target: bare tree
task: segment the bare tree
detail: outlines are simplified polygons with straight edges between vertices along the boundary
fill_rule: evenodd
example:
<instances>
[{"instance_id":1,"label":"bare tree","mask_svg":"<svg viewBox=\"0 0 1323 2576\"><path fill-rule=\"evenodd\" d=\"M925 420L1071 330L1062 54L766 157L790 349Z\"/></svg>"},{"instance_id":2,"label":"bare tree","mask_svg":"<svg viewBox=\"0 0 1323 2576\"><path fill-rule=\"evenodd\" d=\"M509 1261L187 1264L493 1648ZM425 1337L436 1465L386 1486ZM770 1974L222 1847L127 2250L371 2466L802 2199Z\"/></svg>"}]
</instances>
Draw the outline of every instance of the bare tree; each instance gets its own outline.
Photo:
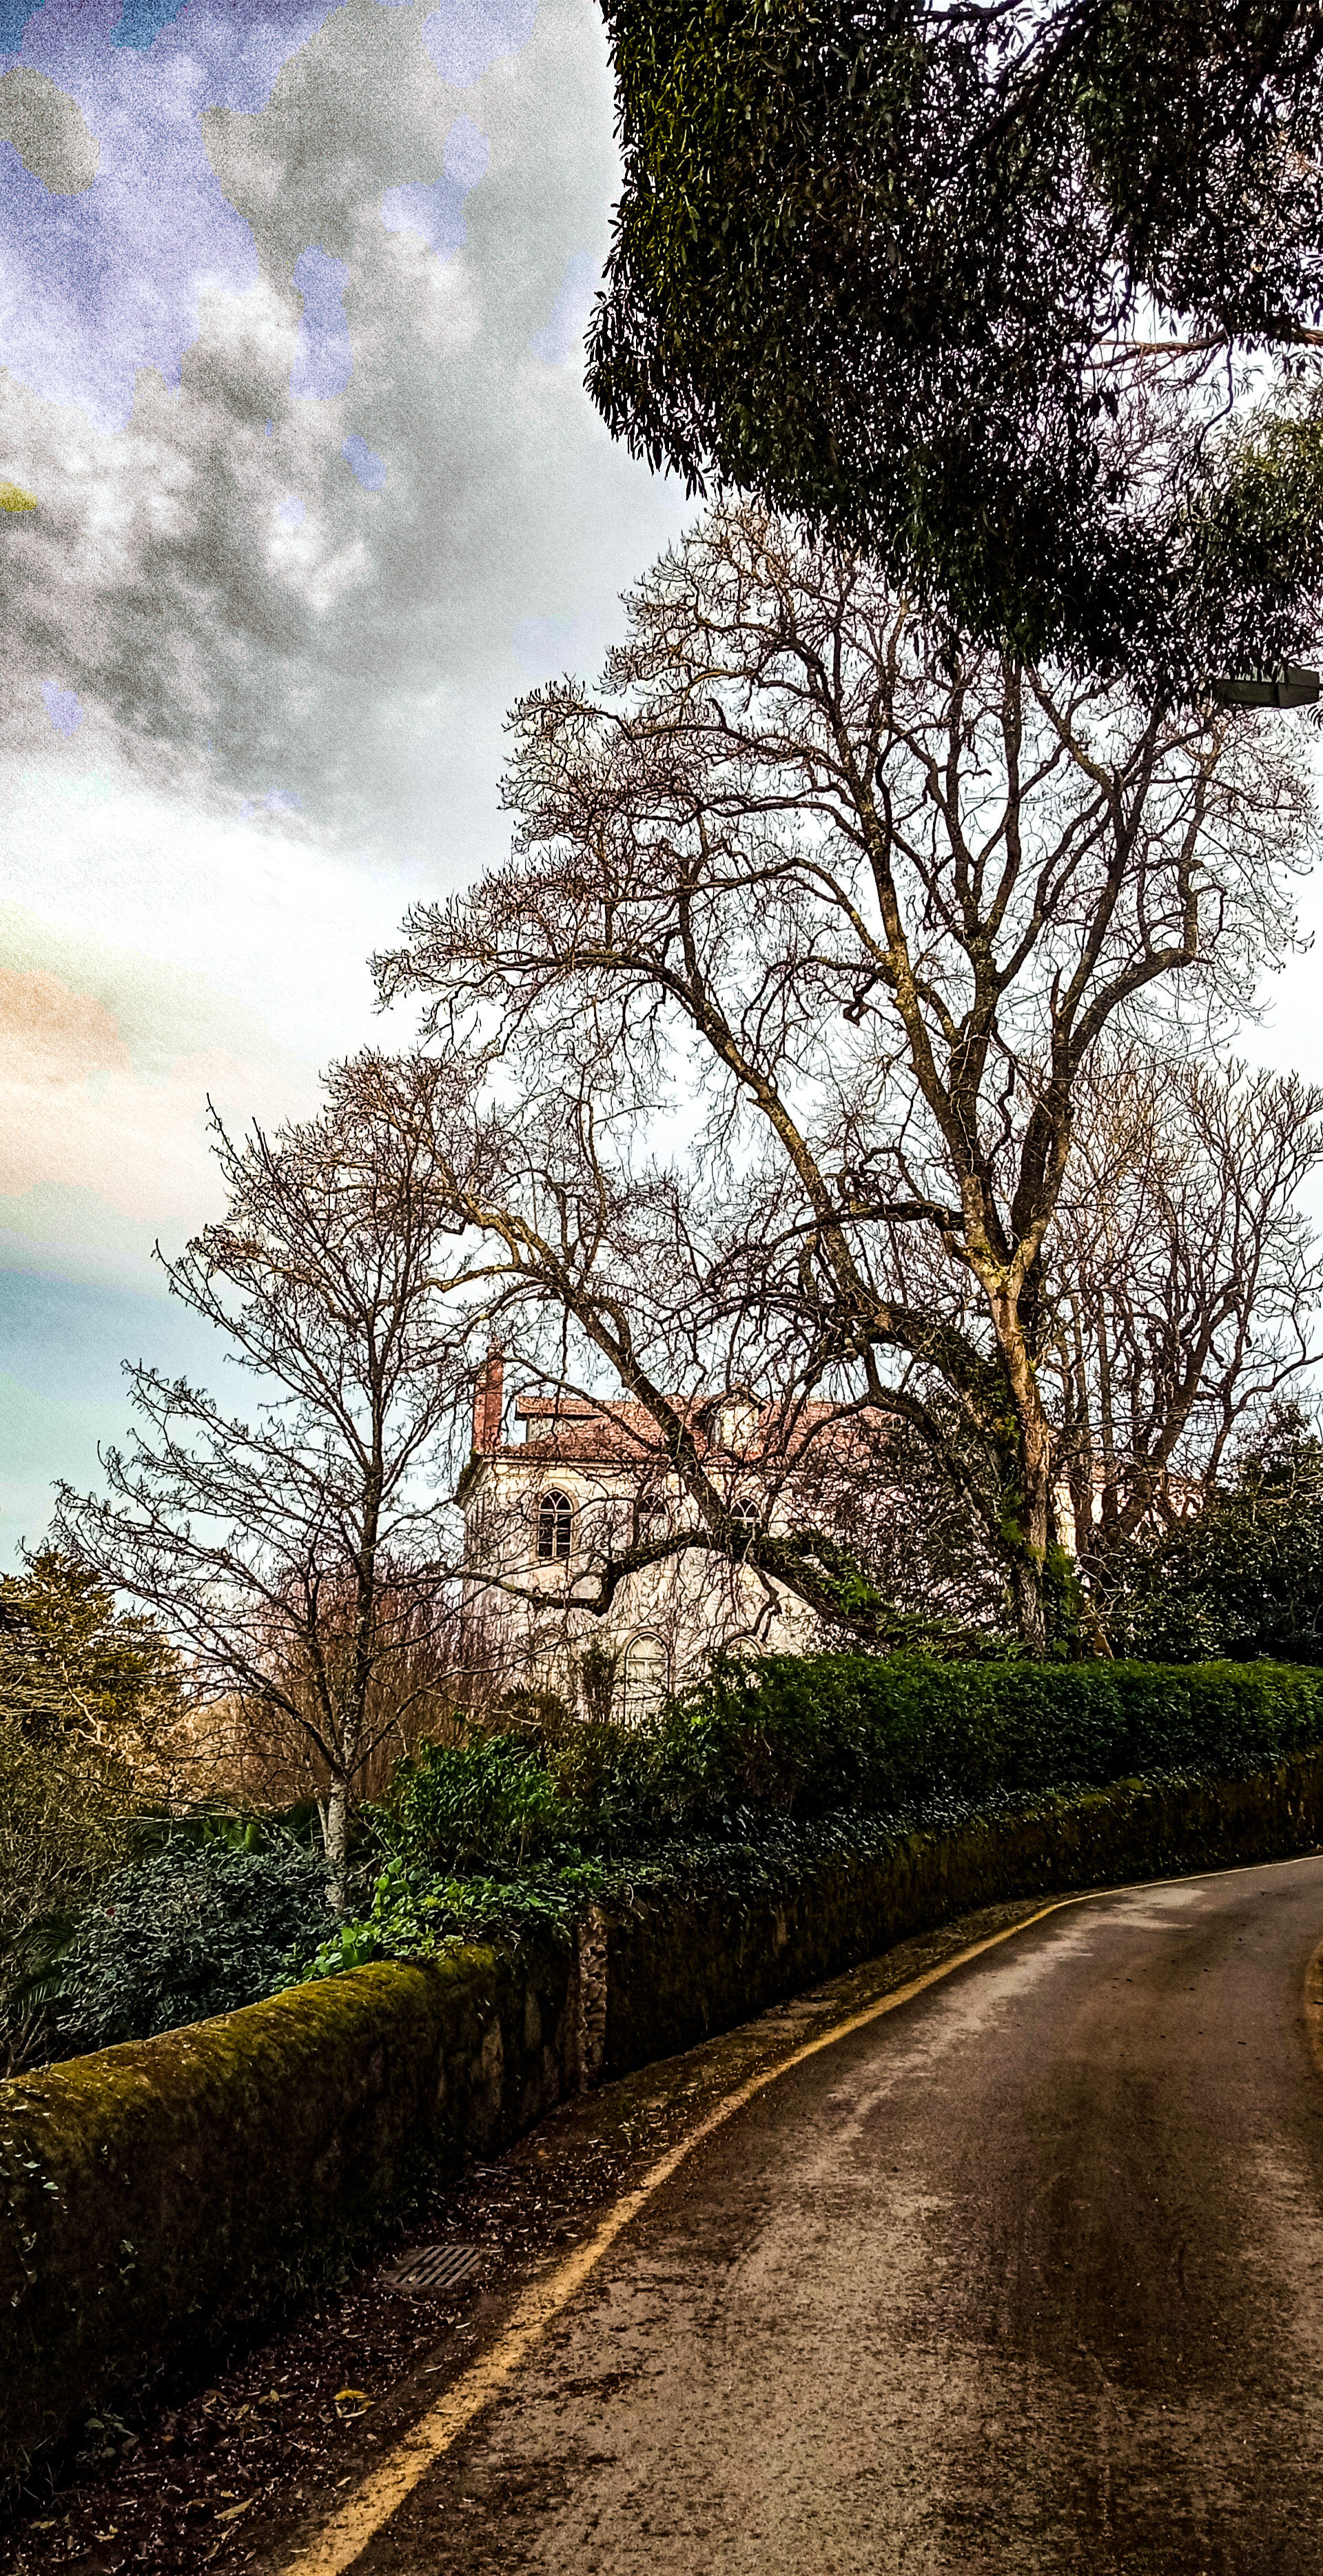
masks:
<instances>
[{"instance_id":1,"label":"bare tree","mask_svg":"<svg viewBox=\"0 0 1323 2576\"><path fill-rule=\"evenodd\" d=\"M329 1076L327 1108L314 1120L234 1143L214 1119L215 1149L229 1192L228 1212L165 1267L172 1292L213 1325L255 1384L256 1410L240 1419L207 1392L140 1366L128 1371L138 1422L130 1449L105 1452L106 1499L60 1490L59 1525L107 1580L152 1605L192 1657L201 1682L266 1712L310 1746L325 1783L324 1835L333 1901L343 1902L348 1812L378 1745L399 1729L413 1700L436 1685L427 1639L447 1617L443 1468L454 1409L466 1389L465 1337L472 1271L448 1235L452 1208L435 1187L447 1127L464 1109L454 1082L435 1063L374 1060Z\"/></svg>"},{"instance_id":2,"label":"bare tree","mask_svg":"<svg viewBox=\"0 0 1323 2576\"><path fill-rule=\"evenodd\" d=\"M1323 1159L1323 1091L1292 1076L1253 1075L1239 1062L1212 1068L1151 1046L1114 1041L1095 1055L1080 1086L1071 1159L1048 1252L1058 1340L1043 1374L1057 1377L1061 1462L1071 1495L1081 1562L1095 1577L1143 1525L1182 1517L1216 1484L1225 1450L1258 1427L1317 1359L1323 1266L1298 1194Z\"/></svg>"},{"instance_id":3,"label":"bare tree","mask_svg":"<svg viewBox=\"0 0 1323 2576\"><path fill-rule=\"evenodd\" d=\"M1323 1264L1299 1193L1323 1161L1323 1092L1294 1078L1251 1073L1237 1061L1211 1068L1131 1032L1100 1047L1078 1088L1070 1163L1045 1257L1045 1299L1056 1325L1039 1374L1057 1435L1061 1498L1068 1496L1079 1567L1087 1582L1096 1644L1108 1633L1109 1605L1132 1542L1184 1522L1218 1492L1226 1454L1257 1438L1320 1358ZM912 1433L887 1424L855 1437L846 1479L818 1461L816 1508L899 1606L945 1613L980 1626L999 1624L1001 1576L977 1517ZM967 1479L978 1482L978 1451L966 1457ZM952 1410L947 1433L957 1443L962 1425Z\"/></svg>"},{"instance_id":4,"label":"bare tree","mask_svg":"<svg viewBox=\"0 0 1323 2576\"><path fill-rule=\"evenodd\" d=\"M509 799L519 818L512 862L464 896L413 915L409 946L380 965L383 990L425 993L433 1041L503 1049L507 1082L546 1125L546 1146L514 1153L496 1228L524 1284L550 1296L653 1420L713 1544L731 1545L730 1515L667 1379L666 1334L695 1359L719 1339L772 1352L795 1401L820 1391L909 1425L979 1514L1013 1590L1021 1635L1041 1648L1060 1539L1054 1500L1061 1460L1042 1375L1056 1328L1044 1264L1069 1162L1080 1087L1102 1039L1164 1009L1207 1025L1246 1005L1259 959L1291 938L1290 883L1315 851L1304 762L1283 724L1147 708L1122 692L981 652L946 668L914 618L865 564L814 546L750 506L718 509L630 597L630 640L609 659L601 698L568 681L536 693L517 709ZM701 1100L703 1124L672 1173L648 1167L644 1142L675 1094ZM784 1549L755 1532L750 1557L784 1574ZM491 1220L491 1203L459 1193L470 1222ZM985 1465L973 1480L964 1465L972 1436Z\"/></svg>"}]
</instances>

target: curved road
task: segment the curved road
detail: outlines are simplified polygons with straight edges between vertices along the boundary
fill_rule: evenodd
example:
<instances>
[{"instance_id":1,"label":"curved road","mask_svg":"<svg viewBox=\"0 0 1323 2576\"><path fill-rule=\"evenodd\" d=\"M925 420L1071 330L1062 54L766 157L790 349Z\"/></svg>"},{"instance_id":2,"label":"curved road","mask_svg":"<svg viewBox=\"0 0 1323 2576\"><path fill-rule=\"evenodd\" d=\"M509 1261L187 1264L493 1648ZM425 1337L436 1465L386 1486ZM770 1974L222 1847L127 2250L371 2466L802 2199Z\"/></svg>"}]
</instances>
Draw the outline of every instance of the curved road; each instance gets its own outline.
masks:
<instances>
[{"instance_id":1,"label":"curved road","mask_svg":"<svg viewBox=\"0 0 1323 2576\"><path fill-rule=\"evenodd\" d=\"M1323 1930L1323 1858L1094 1898L1055 1914L776 2080L685 2161L626 2230L495 2401L354 2563L364 2576L847 2576L957 2576L1088 2569L1090 2576L1319 2576L1323 2568L1323 2094L1303 1991Z\"/></svg>"}]
</instances>

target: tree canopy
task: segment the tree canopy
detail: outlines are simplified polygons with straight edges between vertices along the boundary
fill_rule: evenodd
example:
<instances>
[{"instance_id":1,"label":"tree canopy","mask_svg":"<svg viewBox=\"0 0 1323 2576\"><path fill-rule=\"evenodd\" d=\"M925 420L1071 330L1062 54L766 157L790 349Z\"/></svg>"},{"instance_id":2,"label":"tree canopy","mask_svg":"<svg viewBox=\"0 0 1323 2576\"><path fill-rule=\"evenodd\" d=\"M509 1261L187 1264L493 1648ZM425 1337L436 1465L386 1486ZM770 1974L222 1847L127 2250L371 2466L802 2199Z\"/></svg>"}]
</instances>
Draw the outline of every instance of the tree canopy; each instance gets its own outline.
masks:
<instances>
[{"instance_id":1,"label":"tree canopy","mask_svg":"<svg viewBox=\"0 0 1323 2576\"><path fill-rule=\"evenodd\" d=\"M1163 1660L1269 1657L1315 1663L1323 1660L1323 1446L1308 1416L1290 1402L1278 1408L1236 1460L1234 1477L1215 1486L1201 1510L1135 1546L1118 1579L1110 1616L1119 1642L1131 1653Z\"/></svg>"},{"instance_id":2,"label":"tree canopy","mask_svg":"<svg viewBox=\"0 0 1323 2576\"><path fill-rule=\"evenodd\" d=\"M866 0L602 0L616 71L624 181L606 287L590 336L589 389L613 432L699 489L716 478L875 556L890 577L975 639L1008 643L1032 660L1054 650L1167 691L1195 690L1210 672L1277 668L1308 652L1323 581L1323 16L1303 0L1177 0L1159 9L1113 0Z\"/></svg>"},{"instance_id":3,"label":"tree canopy","mask_svg":"<svg viewBox=\"0 0 1323 2576\"><path fill-rule=\"evenodd\" d=\"M1023 1635L1041 1645L1060 1548L1061 1423L1050 1412L1062 1320L1053 1267L1079 1111L1108 1042L1136 1056L1164 1036L1173 1053L1245 1002L1262 958L1291 940L1291 881L1315 847L1306 779L1287 725L1154 712L1128 690L1046 675L987 650L949 660L874 570L748 505L715 510L630 596L630 638L610 659L601 696L568 681L540 690L518 709L509 797L520 818L510 865L414 919L411 948L382 967L383 989L421 991L435 1037L500 1050L503 1084L451 1174L458 1218L492 1241L492 1299L565 1318L651 1418L709 1538L829 1612L841 1606L840 1570L816 1539L811 1563L765 1526L750 1534L694 1440L692 1404L715 1383L785 1402L780 1450L796 1458L805 1402L827 1400L914 1431L977 1516L1014 1592ZM1319 1150L1317 1099L1251 1102L1173 1095L1139 1190L1120 1105L1092 1122L1098 1204L1151 1255L1131 1394L1144 1422L1142 1512L1178 1452L1207 1371L1232 1366L1249 1321L1233 1281L1251 1236L1286 1280L1255 1319L1289 1326L1297 1243L1282 1215ZM1094 1250L1071 1406L1080 1437L1097 1378L1092 1341L1116 1302L1106 1260ZM1153 1209L1185 1194L1223 1210L1173 1279L1165 1239L1151 1247ZM1224 1167L1243 1133L1264 1160L1265 1200L1248 1210ZM683 1156L650 1162L676 1097L689 1104ZM1199 1106L1207 1148L1177 1168L1167 1130L1192 1127ZM625 1556L640 1565L682 1540L637 1531ZM1267 1143L1282 1124L1300 1145L1269 1166ZM1174 1343L1156 1382L1158 1320Z\"/></svg>"},{"instance_id":4,"label":"tree canopy","mask_svg":"<svg viewBox=\"0 0 1323 2576\"><path fill-rule=\"evenodd\" d=\"M178 1658L151 1617L116 1610L112 1582L80 1554L48 1545L24 1553L24 1571L0 1577L0 1716L13 1719L27 1740L44 1746L73 1738L116 1750L148 1739L178 1710L180 1691Z\"/></svg>"}]
</instances>

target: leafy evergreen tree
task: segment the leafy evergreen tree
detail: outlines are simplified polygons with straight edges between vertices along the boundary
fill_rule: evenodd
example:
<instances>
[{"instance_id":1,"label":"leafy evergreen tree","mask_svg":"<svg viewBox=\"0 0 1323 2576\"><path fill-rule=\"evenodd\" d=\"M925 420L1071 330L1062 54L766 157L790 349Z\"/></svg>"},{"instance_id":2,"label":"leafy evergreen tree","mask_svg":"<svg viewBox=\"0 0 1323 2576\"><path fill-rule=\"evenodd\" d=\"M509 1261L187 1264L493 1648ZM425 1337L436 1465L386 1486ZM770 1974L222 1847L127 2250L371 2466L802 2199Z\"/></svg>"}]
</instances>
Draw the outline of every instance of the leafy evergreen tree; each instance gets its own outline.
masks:
<instances>
[{"instance_id":1,"label":"leafy evergreen tree","mask_svg":"<svg viewBox=\"0 0 1323 2576\"><path fill-rule=\"evenodd\" d=\"M1237 1475L1198 1512L1149 1546L1133 1550L1108 1622L1116 1650L1162 1661L1270 1658L1323 1663L1323 1444L1296 1407L1279 1410L1256 1445L1240 1459Z\"/></svg>"},{"instance_id":2,"label":"leafy evergreen tree","mask_svg":"<svg viewBox=\"0 0 1323 2576\"><path fill-rule=\"evenodd\" d=\"M1158 9L1123 0L1044 0L1041 6L902 0L851 9L816 0L602 0L616 72L624 183L604 297L591 334L589 388L615 434L696 486L723 481L873 554L910 596L944 603L961 629L1036 659L1057 651L1161 685L1194 686L1209 671L1274 669L1309 650L1323 568L1323 416L1316 353L1323 341L1323 16L1303 0L1180 0Z\"/></svg>"},{"instance_id":3,"label":"leafy evergreen tree","mask_svg":"<svg viewBox=\"0 0 1323 2576\"><path fill-rule=\"evenodd\" d=\"M24 1572L0 1577L0 1716L13 1720L29 1743L52 1744L76 1738L107 1747L149 1735L178 1707L179 1660L149 1615L116 1611L112 1587L78 1554L49 1545L24 1553Z\"/></svg>"},{"instance_id":4,"label":"leafy evergreen tree","mask_svg":"<svg viewBox=\"0 0 1323 2576\"><path fill-rule=\"evenodd\" d=\"M180 1707L180 1661L149 1617L117 1611L111 1587L78 1554L49 1545L24 1553L22 1571L0 1578L0 2072L11 2071L50 2051L50 2007L59 1984L54 1965L79 1912L110 1871L130 1857L143 1797L134 1766Z\"/></svg>"}]
</instances>

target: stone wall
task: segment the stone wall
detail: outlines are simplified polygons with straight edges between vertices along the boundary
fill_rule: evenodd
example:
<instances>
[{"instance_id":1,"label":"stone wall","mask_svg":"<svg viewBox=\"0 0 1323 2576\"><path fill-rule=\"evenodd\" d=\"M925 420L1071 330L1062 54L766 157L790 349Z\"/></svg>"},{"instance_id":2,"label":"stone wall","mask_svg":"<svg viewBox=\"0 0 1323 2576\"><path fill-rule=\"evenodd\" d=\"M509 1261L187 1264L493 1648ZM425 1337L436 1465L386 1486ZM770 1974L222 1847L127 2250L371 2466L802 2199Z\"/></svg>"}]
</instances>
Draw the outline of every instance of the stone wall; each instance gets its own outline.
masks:
<instances>
[{"instance_id":1,"label":"stone wall","mask_svg":"<svg viewBox=\"0 0 1323 2576\"><path fill-rule=\"evenodd\" d=\"M131 2396L149 2355L154 2369L188 2351L199 2359L232 2331L276 2312L346 2255L363 2248L426 2178L505 2145L580 2082L584 2025L575 1962L564 1950L512 1960L472 1948L428 1966L376 1965L141 2043L124 2044L0 2083L0 2480L76 2427L98 2404Z\"/></svg>"},{"instance_id":2,"label":"stone wall","mask_svg":"<svg viewBox=\"0 0 1323 2576\"><path fill-rule=\"evenodd\" d=\"M910 1935L992 1902L1290 1855L1323 1843L1323 1751L1292 1756L1274 1771L1239 1780L1171 1783L1121 1782L1105 1789L1055 1796L1028 1810L971 1822L949 1833L903 1835L882 1855L864 1857L749 1903L718 1897L647 1903L609 1927L604 2065L614 2075L684 2048Z\"/></svg>"}]
</instances>

